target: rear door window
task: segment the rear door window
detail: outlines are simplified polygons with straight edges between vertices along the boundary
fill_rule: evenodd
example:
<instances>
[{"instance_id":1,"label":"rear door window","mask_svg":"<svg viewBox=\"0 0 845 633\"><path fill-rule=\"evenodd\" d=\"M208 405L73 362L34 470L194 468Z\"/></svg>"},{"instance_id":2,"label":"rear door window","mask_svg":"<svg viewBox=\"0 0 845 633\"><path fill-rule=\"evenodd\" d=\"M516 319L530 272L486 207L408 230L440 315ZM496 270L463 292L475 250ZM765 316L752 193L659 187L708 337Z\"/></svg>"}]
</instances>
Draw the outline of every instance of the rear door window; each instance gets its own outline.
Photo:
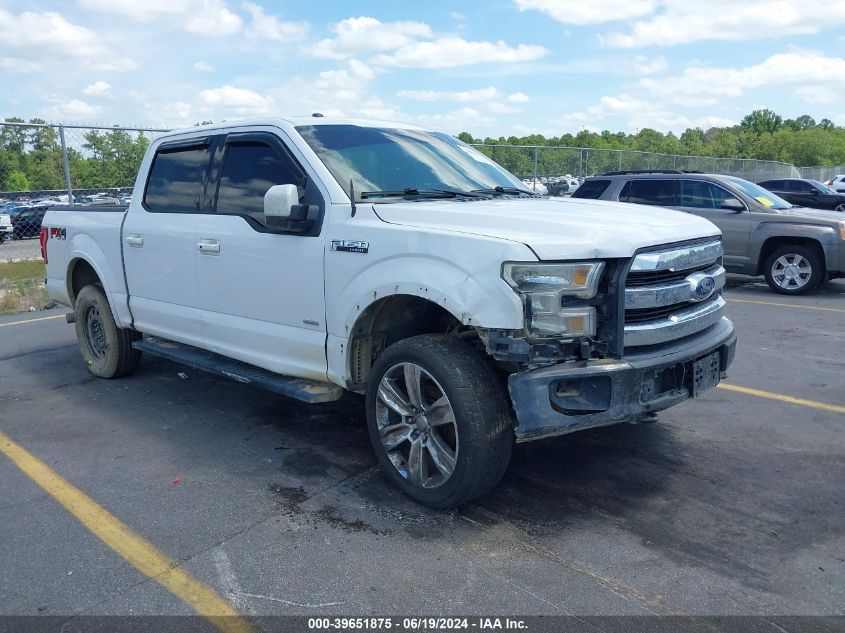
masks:
<instances>
[{"instance_id":1,"label":"rear door window","mask_svg":"<svg viewBox=\"0 0 845 633\"><path fill-rule=\"evenodd\" d=\"M621 192L618 201L659 206L673 206L677 204L677 180L643 179L627 181Z\"/></svg>"},{"instance_id":2,"label":"rear door window","mask_svg":"<svg viewBox=\"0 0 845 633\"><path fill-rule=\"evenodd\" d=\"M208 145L195 146L161 150L156 153L150 172L144 197L144 204L148 211L170 213L201 213L203 188L211 155Z\"/></svg>"},{"instance_id":3,"label":"rear door window","mask_svg":"<svg viewBox=\"0 0 845 633\"><path fill-rule=\"evenodd\" d=\"M681 197L680 206L689 208L710 209L721 209L725 200L738 198L724 189L708 181L696 180L681 180Z\"/></svg>"}]
</instances>

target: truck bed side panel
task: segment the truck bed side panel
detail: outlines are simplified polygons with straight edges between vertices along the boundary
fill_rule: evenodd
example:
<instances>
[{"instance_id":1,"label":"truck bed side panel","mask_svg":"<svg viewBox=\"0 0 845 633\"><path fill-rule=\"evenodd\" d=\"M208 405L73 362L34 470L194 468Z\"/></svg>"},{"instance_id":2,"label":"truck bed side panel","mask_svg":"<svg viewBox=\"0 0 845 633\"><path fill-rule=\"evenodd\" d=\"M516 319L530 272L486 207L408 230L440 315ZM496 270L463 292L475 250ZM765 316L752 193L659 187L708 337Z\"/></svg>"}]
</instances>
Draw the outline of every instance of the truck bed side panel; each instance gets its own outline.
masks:
<instances>
[{"instance_id":1,"label":"truck bed side panel","mask_svg":"<svg viewBox=\"0 0 845 633\"><path fill-rule=\"evenodd\" d=\"M94 269L102 283L118 325L126 328L131 322L126 299L127 292L123 272L121 245L121 229L126 207L115 207L62 207L50 209L45 216L42 226L47 227L47 253L48 257L47 274L47 289L50 297L67 306L72 305L71 275L73 267L82 259Z\"/></svg>"}]
</instances>

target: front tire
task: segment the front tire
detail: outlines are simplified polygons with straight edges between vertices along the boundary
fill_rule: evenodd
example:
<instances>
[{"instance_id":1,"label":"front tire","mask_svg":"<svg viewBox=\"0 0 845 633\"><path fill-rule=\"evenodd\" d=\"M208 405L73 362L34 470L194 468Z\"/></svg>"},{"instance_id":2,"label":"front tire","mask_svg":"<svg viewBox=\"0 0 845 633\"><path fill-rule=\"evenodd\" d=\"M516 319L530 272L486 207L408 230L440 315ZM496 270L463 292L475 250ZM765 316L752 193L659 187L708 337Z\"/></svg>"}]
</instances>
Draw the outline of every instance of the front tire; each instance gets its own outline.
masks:
<instances>
[{"instance_id":1,"label":"front tire","mask_svg":"<svg viewBox=\"0 0 845 633\"><path fill-rule=\"evenodd\" d=\"M458 338L440 335L422 335L400 341L387 348L373 366L367 386L366 411L370 438L379 461L391 481L419 503L434 508L453 508L484 495L498 483L509 465L513 442L513 419L510 406L501 380L479 352Z\"/></svg>"},{"instance_id":2,"label":"front tire","mask_svg":"<svg viewBox=\"0 0 845 633\"><path fill-rule=\"evenodd\" d=\"M764 271L765 278L771 289L778 293L788 295L802 295L817 288L823 280L825 272L821 260L814 250L800 245L786 245L776 249L767 259Z\"/></svg>"},{"instance_id":3,"label":"front tire","mask_svg":"<svg viewBox=\"0 0 845 633\"><path fill-rule=\"evenodd\" d=\"M87 364L90 371L95 375L104 378L115 378L133 373L140 362L141 352L133 347L132 343L140 338L140 334L132 330L119 328L116 324L103 290L99 286L87 285L78 293L74 308L76 333L81 353Z\"/></svg>"}]
</instances>

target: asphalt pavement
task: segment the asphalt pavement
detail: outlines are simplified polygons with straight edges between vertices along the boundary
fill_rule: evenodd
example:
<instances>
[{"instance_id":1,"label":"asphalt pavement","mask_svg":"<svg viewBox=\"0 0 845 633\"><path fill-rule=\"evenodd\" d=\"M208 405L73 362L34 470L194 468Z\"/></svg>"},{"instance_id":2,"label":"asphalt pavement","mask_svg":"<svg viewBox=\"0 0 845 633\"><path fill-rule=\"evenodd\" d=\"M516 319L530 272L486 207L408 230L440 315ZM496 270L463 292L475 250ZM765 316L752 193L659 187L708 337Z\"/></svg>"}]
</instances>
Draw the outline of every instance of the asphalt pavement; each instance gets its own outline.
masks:
<instances>
[{"instance_id":1,"label":"asphalt pavement","mask_svg":"<svg viewBox=\"0 0 845 633\"><path fill-rule=\"evenodd\" d=\"M659 415L658 424L615 426L517 446L508 474L492 495L459 511L439 512L422 508L395 490L378 469L368 441L361 398L350 395L333 404L308 405L148 357L134 376L107 382L88 374L62 310L0 317L0 431L244 615L489 615L844 615L845 601L845 281L832 282L809 297L780 297L755 280L732 278L725 298L740 340L728 383L748 392L718 388ZM0 453L0 615L177 615L194 613L187 603L97 536L97 529L66 509L8 458Z\"/></svg>"}]
</instances>

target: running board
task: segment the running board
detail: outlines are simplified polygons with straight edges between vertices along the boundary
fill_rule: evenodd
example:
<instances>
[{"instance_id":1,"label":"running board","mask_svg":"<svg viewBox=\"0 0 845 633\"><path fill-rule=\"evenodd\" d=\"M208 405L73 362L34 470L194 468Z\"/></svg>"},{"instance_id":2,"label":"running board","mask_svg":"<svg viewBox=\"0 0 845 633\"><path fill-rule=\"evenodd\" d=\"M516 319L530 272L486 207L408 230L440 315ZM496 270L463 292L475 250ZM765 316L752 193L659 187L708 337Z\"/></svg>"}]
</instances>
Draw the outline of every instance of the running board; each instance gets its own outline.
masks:
<instances>
[{"instance_id":1,"label":"running board","mask_svg":"<svg viewBox=\"0 0 845 633\"><path fill-rule=\"evenodd\" d=\"M276 393L309 403L318 403L336 401L342 396L343 389L336 385L282 375L208 351L156 337L148 336L133 343L133 347L145 353L160 357L197 369L232 379L242 383L254 385Z\"/></svg>"}]
</instances>

